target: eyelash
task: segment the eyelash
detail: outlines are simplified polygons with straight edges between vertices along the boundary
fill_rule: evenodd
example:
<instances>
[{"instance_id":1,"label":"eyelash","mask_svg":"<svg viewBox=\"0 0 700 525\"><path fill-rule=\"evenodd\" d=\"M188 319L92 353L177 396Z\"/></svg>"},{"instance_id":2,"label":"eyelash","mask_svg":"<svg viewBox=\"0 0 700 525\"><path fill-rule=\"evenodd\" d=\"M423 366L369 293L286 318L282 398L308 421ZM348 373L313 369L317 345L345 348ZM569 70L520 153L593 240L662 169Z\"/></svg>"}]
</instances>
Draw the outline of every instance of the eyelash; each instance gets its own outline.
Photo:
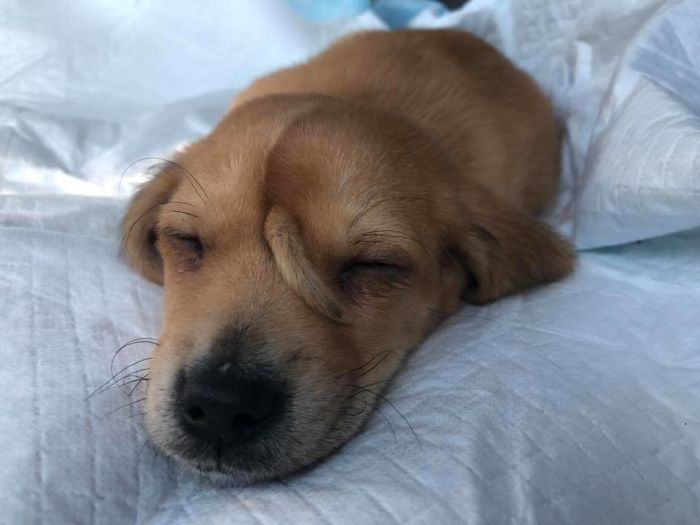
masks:
<instances>
[{"instance_id":1,"label":"eyelash","mask_svg":"<svg viewBox=\"0 0 700 525\"><path fill-rule=\"evenodd\" d=\"M165 238L178 257L178 258L184 269L193 270L198 268L201 264L204 253L204 247L199 237L195 235L181 233L167 230L163 232Z\"/></svg>"},{"instance_id":2,"label":"eyelash","mask_svg":"<svg viewBox=\"0 0 700 525\"><path fill-rule=\"evenodd\" d=\"M339 278L341 288L349 295L359 295L368 293L372 291L379 292L401 287L406 281L410 274L410 270L407 266L392 262L373 260L357 260L347 262L340 271ZM199 236L175 231L166 230L161 233L179 257L180 263L186 270L194 270L200 267L205 251Z\"/></svg>"},{"instance_id":3,"label":"eyelash","mask_svg":"<svg viewBox=\"0 0 700 525\"><path fill-rule=\"evenodd\" d=\"M341 270L339 276L340 284L343 291L349 295L361 295L372 292L379 292L386 291L390 288L398 288L405 283L409 276L411 270L403 265L391 262L367 260L360 260L347 262Z\"/></svg>"}]
</instances>

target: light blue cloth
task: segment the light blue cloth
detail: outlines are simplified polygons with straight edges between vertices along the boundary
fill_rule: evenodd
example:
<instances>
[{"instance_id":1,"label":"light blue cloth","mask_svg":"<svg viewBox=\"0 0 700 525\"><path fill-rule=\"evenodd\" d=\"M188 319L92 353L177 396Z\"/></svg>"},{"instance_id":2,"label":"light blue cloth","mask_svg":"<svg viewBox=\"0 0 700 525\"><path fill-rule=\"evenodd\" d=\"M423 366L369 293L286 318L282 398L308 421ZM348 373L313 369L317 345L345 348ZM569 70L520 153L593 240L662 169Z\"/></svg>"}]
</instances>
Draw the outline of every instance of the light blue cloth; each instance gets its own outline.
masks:
<instances>
[{"instance_id":1,"label":"light blue cloth","mask_svg":"<svg viewBox=\"0 0 700 525\"><path fill-rule=\"evenodd\" d=\"M395 29L405 27L420 13L429 9L436 15L440 15L446 13L447 9L437 1L425 0L376 0L373 5L374 12L390 27Z\"/></svg>"},{"instance_id":2,"label":"light blue cloth","mask_svg":"<svg viewBox=\"0 0 700 525\"><path fill-rule=\"evenodd\" d=\"M289 4L300 14L309 20L318 23L330 22L351 17L361 13L371 8L390 28L399 28L406 27L415 16L428 9L432 10L434 14L441 14L447 12L446 8L436 1L430 0L336 0L327 1L307 0L288 0Z\"/></svg>"},{"instance_id":3,"label":"light blue cloth","mask_svg":"<svg viewBox=\"0 0 700 525\"><path fill-rule=\"evenodd\" d=\"M300 14L306 18L314 22L321 23L354 16L370 8L371 0L332 0L328 1L308 0L288 0L289 4Z\"/></svg>"}]
</instances>

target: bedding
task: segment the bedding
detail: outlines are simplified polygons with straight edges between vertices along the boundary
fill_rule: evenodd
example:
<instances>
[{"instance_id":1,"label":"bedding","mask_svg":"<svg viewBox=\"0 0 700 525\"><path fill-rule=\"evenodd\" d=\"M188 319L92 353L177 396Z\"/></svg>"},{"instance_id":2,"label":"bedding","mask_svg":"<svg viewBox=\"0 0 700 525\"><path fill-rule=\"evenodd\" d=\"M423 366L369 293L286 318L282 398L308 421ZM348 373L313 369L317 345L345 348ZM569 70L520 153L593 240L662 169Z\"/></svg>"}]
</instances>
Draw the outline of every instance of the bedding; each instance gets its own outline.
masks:
<instances>
[{"instance_id":1,"label":"bedding","mask_svg":"<svg viewBox=\"0 0 700 525\"><path fill-rule=\"evenodd\" d=\"M217 121L234 91L262 72L303 59L343 32L385 26L373 11L319 25L300 17L282 0L251 2L155 2L41 3L39 8L18 0L0 5L0 64L0 299L0 383L3 387L0 423L0 523L381 523L696 523L700 517L700 374L698 309L700 305L700 196L698 192L700 108L697 97L700 1L473 0L457 11L426 9L410 22L417 27L460 27L482 34L535 76L554 99L566 129L561 196L547 218L581 248L578 272L567 280L482 307L464 307L418 348L363 432L332 457L303 475L276 483L224 489L202 485L149 447L140 422L137 381L151 345L145 339L114 352L129 340L158 336L161 290L132 272L118 256L119 222L127 198L148 174L149 157L163 156L205 132ZM123 382L104 382L122 368Z\"/></svg>"}]
</instances>

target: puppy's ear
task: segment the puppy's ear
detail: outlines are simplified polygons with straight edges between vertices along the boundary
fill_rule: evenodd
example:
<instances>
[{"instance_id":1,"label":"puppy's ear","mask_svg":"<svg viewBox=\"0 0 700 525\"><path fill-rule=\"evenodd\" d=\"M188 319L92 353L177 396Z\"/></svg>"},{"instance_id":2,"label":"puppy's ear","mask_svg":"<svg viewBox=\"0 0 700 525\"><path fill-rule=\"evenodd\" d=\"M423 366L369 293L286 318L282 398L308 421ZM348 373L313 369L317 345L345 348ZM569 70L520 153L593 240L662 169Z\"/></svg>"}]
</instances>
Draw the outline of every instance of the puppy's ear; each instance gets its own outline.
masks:
<instances>
[{"instance_id":1,"label":"puppy's ear","mask_svg":"<svg viewBox=\"0 0 700 525\"><path fill-rule=\"evenodd\" d=\"M133 198L122 222L122 249L130 265L138 271L146 278L159 284L163 282L163 267L161 257L156 247L157 235L155 227L159 206L166 203L176 188L177 177L170 171L165 169L140 189Z\"/></svg>"},{"instance_id":2,"label":"puppy's ear","mask_svg":"<svg viewBox=\"0 0 700 525\"><path fill-rule=\"evenodd\" d=\"M568 275L575 267L575 255L569 243L534 218L502 202L484 189L478 188L470 191L467 207L463 212L464 218L451 222L460 224L458 230L451 229L450 251L467 273L466 284L462 292L462 300L474 304L488 303L506 295L518 292L539 284L555 281Z\"/></svg>"}]
</instances>

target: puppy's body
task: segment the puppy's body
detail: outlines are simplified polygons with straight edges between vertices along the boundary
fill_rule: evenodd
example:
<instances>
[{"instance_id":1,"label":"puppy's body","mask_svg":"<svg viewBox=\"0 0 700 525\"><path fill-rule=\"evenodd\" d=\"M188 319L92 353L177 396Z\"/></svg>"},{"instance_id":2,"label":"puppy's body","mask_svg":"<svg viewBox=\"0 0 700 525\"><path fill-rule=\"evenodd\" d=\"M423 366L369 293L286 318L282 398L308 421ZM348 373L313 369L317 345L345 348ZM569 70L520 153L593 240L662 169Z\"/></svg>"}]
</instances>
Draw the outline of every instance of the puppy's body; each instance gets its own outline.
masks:
<instances>
[{"instance_id":1,"label":"puppy's body","mask_svg":"<svg viewBox=\"0 0 700 525\"><path fill-rule=\"evenodd\" d=\"M318 93L355 101L404 117L422 128L441 148L463 177L477 181L503 200L530 213L538 213L549 203L558 180L559 168L559 133L550 103L527 75L519 71L497 51L481 40L463 31L428 31L370 32L352 35L340 41L306 64L282 70L262 78L238 95L233 108L249 100L266 95L284 93Z\"/></svg>"},{"instance_id":2,"label":"puppy's body","mask_svg":"<svg viewBox=\"0 0 700 525\"><path fill-rule=\"evenodd\" d=\"M126 252L132 264L150 279L165 284L165 328L152 360L146 404L146 424L156 444L175 458L204 472L218 472L243 483L288 474L325 456L352 436L366 419L381 389L397 370L406 354L463 300L479 304L568 274L574 262L567 244L529 216L545 207L557 180L558 134L551 108L532 81L489 46L466 33L447 31L407 31L392 33L362 33L343 40L308 63L261 78L237 97L230 112L211 133L190 147L137 194L124 221Z\"/></svg>"}]
</instances>

